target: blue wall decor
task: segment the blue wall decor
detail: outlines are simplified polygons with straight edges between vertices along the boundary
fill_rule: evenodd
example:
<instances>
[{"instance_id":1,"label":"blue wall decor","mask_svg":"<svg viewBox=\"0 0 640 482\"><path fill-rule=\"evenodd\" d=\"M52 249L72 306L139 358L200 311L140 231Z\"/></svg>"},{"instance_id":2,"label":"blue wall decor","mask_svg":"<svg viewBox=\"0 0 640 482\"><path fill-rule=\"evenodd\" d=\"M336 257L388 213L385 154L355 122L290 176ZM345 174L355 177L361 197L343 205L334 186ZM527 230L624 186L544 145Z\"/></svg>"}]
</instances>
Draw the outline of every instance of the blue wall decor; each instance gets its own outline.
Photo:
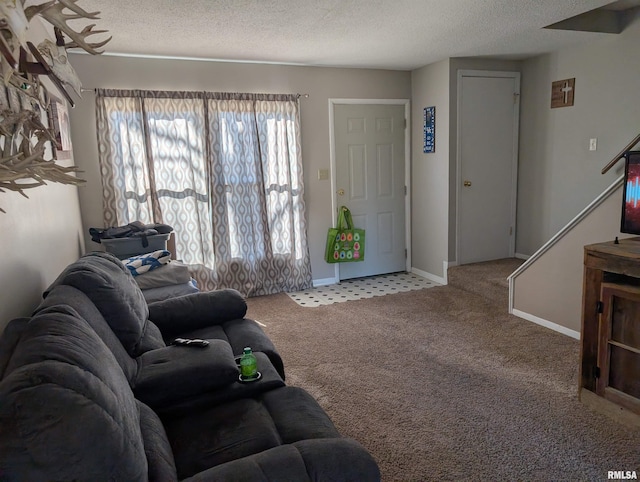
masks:
<instances>
[{"instance_id":1,"label":"blue wall decor","mask_svg":"<svg viewBox=\"0 0 640 482\"><path fill-rule=\"evenodd\" d=\"M435 106L424 108L424 132L423 153L431 153L435 152Z\"/></svg>"}]
</instances>

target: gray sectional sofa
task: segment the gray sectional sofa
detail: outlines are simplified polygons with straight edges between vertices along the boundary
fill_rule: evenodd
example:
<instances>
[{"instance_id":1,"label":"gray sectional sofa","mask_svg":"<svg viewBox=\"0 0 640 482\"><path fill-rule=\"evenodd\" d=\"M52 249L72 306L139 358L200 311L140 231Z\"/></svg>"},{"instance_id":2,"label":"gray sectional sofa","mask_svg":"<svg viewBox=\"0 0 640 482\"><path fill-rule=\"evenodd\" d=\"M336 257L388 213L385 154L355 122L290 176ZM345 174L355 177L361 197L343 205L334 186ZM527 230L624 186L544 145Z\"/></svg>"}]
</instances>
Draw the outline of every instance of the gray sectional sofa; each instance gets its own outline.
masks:
<instances>
[{"instance_id":1,"label":"gray sectional sofa","mask_svg":"<svg viewBox=\"0 0 640 482\"><path fill-rule=\"evenodd\" d=\"M68 267L51 286L32 317L12 320L0 337L0 480L63 480L164 481L183 480L246 481L379 481L379 469L371 456L357 441L342 437L316 401L303 389L285 385L283 360L258 324L245 318L246 303L236 291L227 290L189 295L147 305L134 279L118 259L106 253L90 253ZM256 351L261 379L251 383L240 383L236 361L244 346L250 346ZM208 347L170 345L175 337L208 339Z\"/></svg>"}]
</instances>

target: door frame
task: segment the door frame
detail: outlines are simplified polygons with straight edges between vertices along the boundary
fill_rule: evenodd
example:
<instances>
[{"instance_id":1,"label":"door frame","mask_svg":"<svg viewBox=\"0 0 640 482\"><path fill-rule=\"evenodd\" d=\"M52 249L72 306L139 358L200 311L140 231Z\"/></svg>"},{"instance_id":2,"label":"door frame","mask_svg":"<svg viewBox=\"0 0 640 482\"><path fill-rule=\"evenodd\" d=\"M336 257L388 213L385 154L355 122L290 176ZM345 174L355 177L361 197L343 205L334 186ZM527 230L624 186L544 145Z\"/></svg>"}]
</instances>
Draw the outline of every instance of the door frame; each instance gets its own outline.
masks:
<instances>
[{"instance_id":1,"label":"door frame","mask_svg":"<svg viewBox=\"0 0 640 482\"><path fill-rule=\"evenodd\" d=\"M462 179L461 166L462 162L461 155L461 123L462 77L478 77L511 78L515 79L515 87L517 99L514 109L513 140L512 172L511 187L511 210L510 221L514 231L509 243L509 253L510 257L515 257L515 244L517 232L516 220L517 206L518 155L519 149L520 84L521 73L514 71L500 71L470 70L460 69L457 73L457 86L456 149L456 186L455 190L456 196L456 264L460 263L460 195Z\"/></svg>"},{"instance_id":2,"label":"door frame","mask_svg":"<svg viewBox=\"0 0 640 482\"><path fill-rule=\"evenodd\" d=\"M411 124L410 99L378 99L328 98L329 110L330 155L332 226L335 225L338 206L337 195L336 163L334 121L334 105L404 105L404 112L406 124L404 134L405 162L405 249L407 254L405 262L405 268L408 273L411 267L411 192L410 177L411 169L410 140ZM335 263L335 278L338 283L340 280L340 263Z\"/></svg>"}]
</instances>

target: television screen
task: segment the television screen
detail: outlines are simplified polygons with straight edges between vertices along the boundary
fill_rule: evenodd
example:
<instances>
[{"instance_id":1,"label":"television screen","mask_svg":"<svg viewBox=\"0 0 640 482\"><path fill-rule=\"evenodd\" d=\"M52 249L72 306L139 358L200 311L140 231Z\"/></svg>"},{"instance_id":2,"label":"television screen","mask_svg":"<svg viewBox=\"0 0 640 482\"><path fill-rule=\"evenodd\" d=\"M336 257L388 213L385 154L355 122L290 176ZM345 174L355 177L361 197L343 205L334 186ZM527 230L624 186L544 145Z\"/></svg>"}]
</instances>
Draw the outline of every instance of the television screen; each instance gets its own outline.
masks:
<instances>
[{"instance_id":1,"label":"television screen","mask_svg":"<svg viewBox=\"0 0 640 482\"><path fill-rule=\"evenodd\" d=\"M632 234L640 234L640 151L629 151L626 155L623 202L621 228L621 232Z\"/></svg>"}]
</instances>

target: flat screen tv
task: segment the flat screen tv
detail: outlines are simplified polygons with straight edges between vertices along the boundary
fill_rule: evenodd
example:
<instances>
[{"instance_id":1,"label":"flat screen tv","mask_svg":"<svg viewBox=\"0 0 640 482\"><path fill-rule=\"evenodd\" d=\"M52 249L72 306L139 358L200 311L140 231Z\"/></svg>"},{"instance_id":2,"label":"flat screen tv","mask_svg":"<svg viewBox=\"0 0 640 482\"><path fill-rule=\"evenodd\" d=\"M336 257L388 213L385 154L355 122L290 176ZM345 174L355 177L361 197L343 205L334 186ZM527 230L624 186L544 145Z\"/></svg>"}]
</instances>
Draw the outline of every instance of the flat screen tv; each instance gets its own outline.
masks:
<instances>
[{"instance_id":1,"label":"flat screen tv","mask_svg":"<svg viewBox=\"0 0 640 482\"><path fill-rule=\"evenodd\" d=\"M640 235L640 151L630 151L625 154L625 170L624 185L623 204L621 224L620 232Z\"/></svg>"}]
</instances>

